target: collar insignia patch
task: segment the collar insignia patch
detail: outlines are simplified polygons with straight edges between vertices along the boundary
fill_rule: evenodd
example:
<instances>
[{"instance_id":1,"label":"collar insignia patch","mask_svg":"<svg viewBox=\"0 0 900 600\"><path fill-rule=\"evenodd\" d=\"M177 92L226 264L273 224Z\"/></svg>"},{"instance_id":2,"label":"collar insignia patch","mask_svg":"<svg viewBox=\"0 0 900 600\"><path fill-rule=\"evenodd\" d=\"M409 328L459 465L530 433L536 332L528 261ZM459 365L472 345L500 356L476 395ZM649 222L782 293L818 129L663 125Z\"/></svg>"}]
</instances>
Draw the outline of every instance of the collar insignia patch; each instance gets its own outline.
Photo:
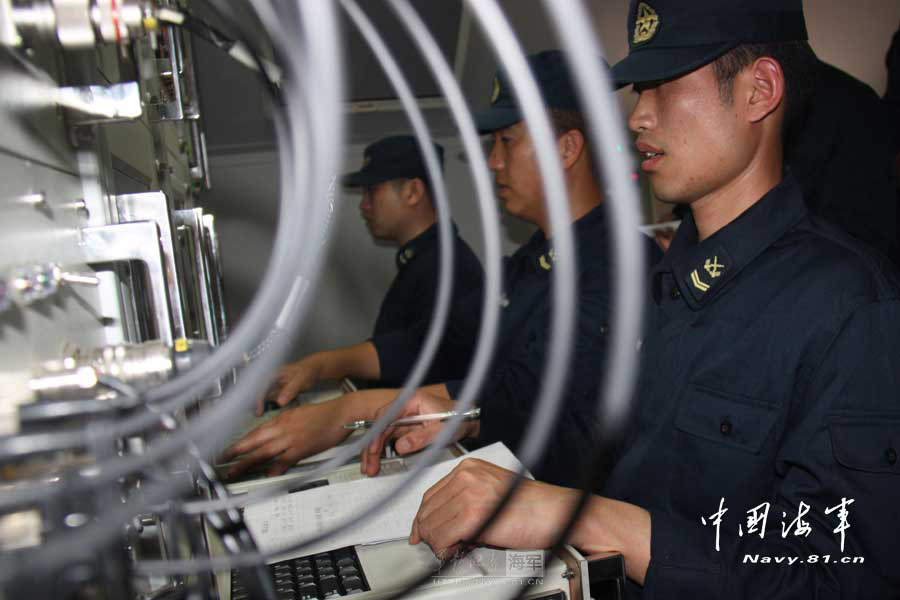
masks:
<instances>
[{"instance_id":1,"label":"collar insignia patch","mask_svg":"<svg viewBox=\"0 0 900 600\"><path fill-rule=\"evenodd\" d=\"M407 248L398 254L398 261L401 266L406 264L414 257L415 253L412 248Z\"/></svg>"},{"instance_id":2,"label":"collar insignia patch","mask_svg":"<svg viewBox=\"0 0 900 600\"><path fill-rule=\"evenodd\" d=\"M551 248L547 253L539 257L539 264L543 269L548 271L552 269L552 262L555 262L556 258L555 249Z\"/></svg>"},{"instance_id":3,"label":"collar insignia patch","mask_svg":"<svg viewBox=\"0 0 900 600\"><path fill-rule=\"evenodd\" d=\"M712 259L706 259L704 266L705 271L709 274L709 276L715 279L721 276L725 268L725 265L719 263L717 255Z\"/></svg>"},{"instance_id":4,"label":"collar insignia patch","mask_svg":"<svg viewBox=\"0 0 900 600\"><path fill-rule=\"evenodd\" d=\"M699 271L696 269L691 272L690 278L692 285L698 290L702 293L706 293L710 288L711 286L700 279Z\"/></svg>"}]
</instances>

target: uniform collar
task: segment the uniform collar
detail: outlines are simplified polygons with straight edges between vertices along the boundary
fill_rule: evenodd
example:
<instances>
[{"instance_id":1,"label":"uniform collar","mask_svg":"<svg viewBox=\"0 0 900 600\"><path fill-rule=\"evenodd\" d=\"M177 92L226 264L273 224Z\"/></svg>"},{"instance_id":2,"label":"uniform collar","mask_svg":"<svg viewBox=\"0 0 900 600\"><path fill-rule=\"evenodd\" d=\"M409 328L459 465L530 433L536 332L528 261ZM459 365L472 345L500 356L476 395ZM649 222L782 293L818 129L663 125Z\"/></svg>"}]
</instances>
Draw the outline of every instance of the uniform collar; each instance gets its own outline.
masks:
<instances>
[{"instance_id":1,"label":"uniform collar","mask_svg":"<svg viewBox=\"0 0 900 600\"><path fill-rule=\"evenodd\" d=\"M438 232L437 223L434 223L424 231L417 236L400 247L396 252L395 260L398 270L403 268L415 260L415 258L425 252L430 248L436 246L438 242ZM453 234L456 235L457 231L456 225L452 223Z\"/></svg>"},{"instance_id":2,"label":"uniform collar","mask_svg":"<svg viewBox=\"0 0 900 600\"><path fill-rule=\"evenodd\" d=\"M598 243L599 230L605 231L606 216L604 206L600 204L574 222L573 227L574 239L577 253L584 243L583 241L590 233L591 243ZM550 272L557 258L556 251L549 242L542 231L538 230L527 243L528 251L534 269L539 272Z\"/></svg>"},{"instance_id":3,"label":"uniform collar","mask_svg":"<svg viewBox=\"0 0 900 600\"><path fill-rule=\"evenodd\" d=\"M660 302L659 276L664 272L671 272L683 298L692 309L699 310L748 264L807 215L800 188L790 171L786 170L783 180L737 218L705 240L698 242L698 234L692 213L688 211L668 251L651 273L655 300Z\"/></svg>"}]
</instances>

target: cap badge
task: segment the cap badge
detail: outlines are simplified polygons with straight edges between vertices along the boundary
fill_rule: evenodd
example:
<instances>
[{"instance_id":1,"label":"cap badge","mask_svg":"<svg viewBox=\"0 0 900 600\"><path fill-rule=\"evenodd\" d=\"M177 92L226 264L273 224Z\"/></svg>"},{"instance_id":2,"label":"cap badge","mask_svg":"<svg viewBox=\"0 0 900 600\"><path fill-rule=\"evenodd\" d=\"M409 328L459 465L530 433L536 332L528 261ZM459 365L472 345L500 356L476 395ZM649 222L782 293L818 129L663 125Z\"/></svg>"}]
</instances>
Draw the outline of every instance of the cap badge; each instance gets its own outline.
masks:
<instances>
[{"instance_id":1,"label":"cap badge","mask_svg":"<svg viewBox=\"0 0 900 600\"><path fill-rule=\"evenodd\" d=\"M499 79L496 75L493 81L492 96L491 94L490 104L494 104L499 97L501 89Z\"/></svg>"},{"instance_id":2,"label":"cap badge","mask_svg":"<svg viewBox=\"0 0 900 600\"><path fill-rule=\"evenodd\" d=\"M369 164L370 164L372 159L371 155L365 155L363 161L361 168L361 170L367 168Z\"/></svg>"},{"instance_id":3,"label":"cap badge","mask_svg":"<svg viewBox=\"0 0 900 600\"><path fill-rule=\"evenodd\" d=\"M709 275L713 278L717 278L721 275L725 265L718 263L718 257L716 256L711 260L707 258L704 265L704 268Z\"/></svg>"},{"instance_id":4,"label":"cap badge","mask_svg":"<svg viewBox=\"0 0 900 600\"><path fill-rule=\"evenodd\" d=\"M633 43L638 44L646 42L652 39L656 34L659 24L659 17L655 10L642 1L638 6L635 24L635 29L633 39Z\"/></svg>"}]
</instances>

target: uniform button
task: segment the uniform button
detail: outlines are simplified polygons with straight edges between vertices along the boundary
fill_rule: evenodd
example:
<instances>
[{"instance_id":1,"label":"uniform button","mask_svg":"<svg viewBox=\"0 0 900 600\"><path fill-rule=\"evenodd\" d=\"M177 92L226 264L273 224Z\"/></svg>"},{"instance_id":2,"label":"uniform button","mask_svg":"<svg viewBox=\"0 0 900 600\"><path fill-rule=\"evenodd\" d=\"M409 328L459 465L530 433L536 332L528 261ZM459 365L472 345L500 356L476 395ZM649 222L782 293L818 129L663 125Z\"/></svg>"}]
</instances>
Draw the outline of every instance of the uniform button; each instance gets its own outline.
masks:
<instances>
[{"instance_id":1,"label":"uniform button","mask_svg":"<svg viewBox=\"0 0 900 600\"><path fill-rule=\"evenodd\" d=\"M720 425L720 433L724 435L729 435L732 430L732 425L728 419L724 419Z\"/></svg>"},{"instance_id":2,"label":"uniform button","mask_svg":"<svg viewBox=\"0 0 900 600\"><path fill-rule=\"evenodd\" d=\"M893 448L887 448L886 455L887 461L890 465L894 465L897 461L897 451Z\"/></svg>"},{"instance_id":3,"label":"uniform button","mask_svg":"<svg viewBox=\"0 0 900 600\"><path fill-rule=\"evenodd\" d=\"M670 298L673 300L677 300L681 295L680 291L677 285L673 285L673 286L670 291Z\"/></svg>"}]
</instances>

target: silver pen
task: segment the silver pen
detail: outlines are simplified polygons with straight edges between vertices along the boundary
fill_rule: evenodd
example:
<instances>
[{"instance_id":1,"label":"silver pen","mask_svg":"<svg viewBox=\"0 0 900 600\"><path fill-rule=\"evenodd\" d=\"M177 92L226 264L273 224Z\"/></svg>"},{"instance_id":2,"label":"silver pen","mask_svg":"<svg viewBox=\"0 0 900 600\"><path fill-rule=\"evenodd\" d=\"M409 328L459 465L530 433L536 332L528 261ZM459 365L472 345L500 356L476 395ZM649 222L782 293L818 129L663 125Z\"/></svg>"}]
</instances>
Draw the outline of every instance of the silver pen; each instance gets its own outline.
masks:
<instances>
[{"instance_id":1,"label":"silver pen","mask_svg":"<svg viewBox=\"0 0 900 600\"><path fill-rule=\"evenodd\" d=\"M475 408L463 413L455 411L419 415L397 419L388 427L410 425L433 421L445 421L459 415L463 416L465 420L474 420L480 418L480 408ZM366 429L370 428L374 425L375 421L371 420L358 420L344 425L343 428L351 430Z\"/></svg>"}]
</instances>

